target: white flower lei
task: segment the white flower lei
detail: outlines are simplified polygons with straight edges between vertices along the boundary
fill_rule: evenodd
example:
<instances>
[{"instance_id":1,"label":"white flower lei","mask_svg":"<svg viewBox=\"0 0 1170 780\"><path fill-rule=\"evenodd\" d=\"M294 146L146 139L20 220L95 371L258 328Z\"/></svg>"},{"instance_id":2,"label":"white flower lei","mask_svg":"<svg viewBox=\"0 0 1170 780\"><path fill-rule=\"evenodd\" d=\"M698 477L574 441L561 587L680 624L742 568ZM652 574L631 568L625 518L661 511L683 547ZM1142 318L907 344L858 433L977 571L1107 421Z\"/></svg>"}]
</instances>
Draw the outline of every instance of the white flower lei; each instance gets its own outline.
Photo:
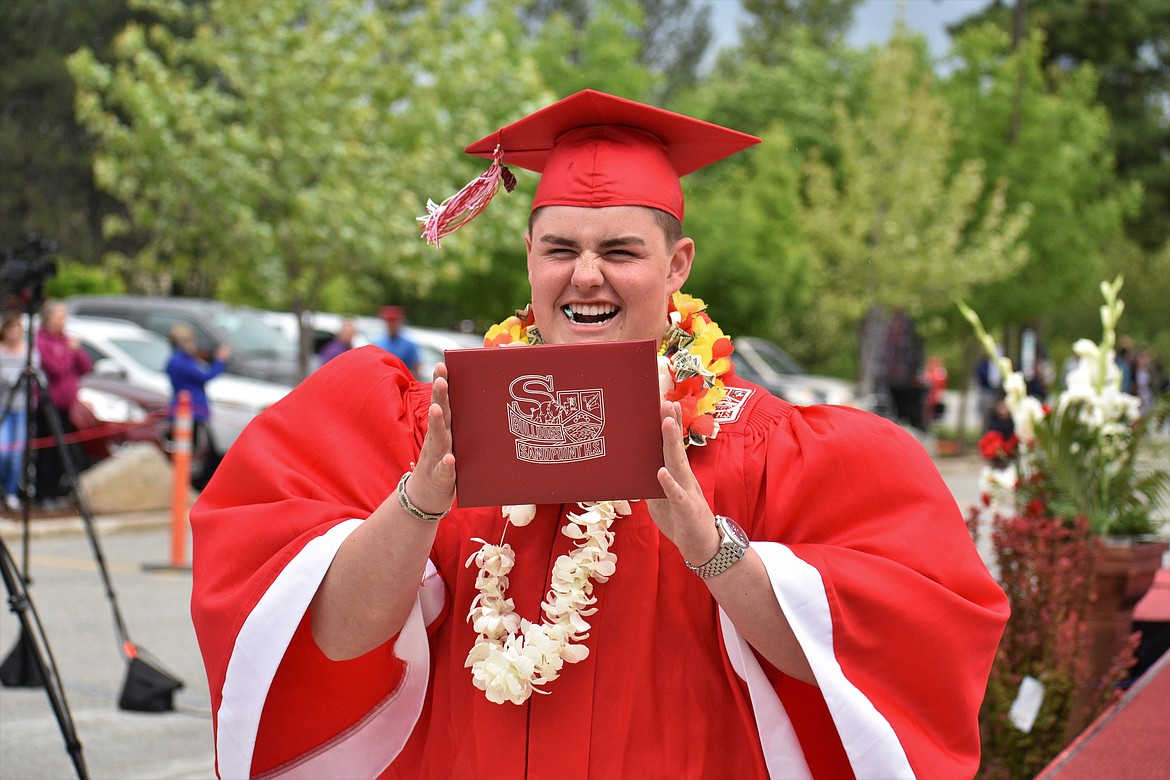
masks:
<instances>
[{"instance_id":1,"label":"white flower lei","mask_svg":"<svg viewBox=\"0 0 1170 780\"><path fill-rule=\"evenodd\" d=\"M476 586L479 590L467 618L478 635L464 665L471 668L473 683L494 703L522 704L533 692L548 693L540 687L556 679L565 663L576 663L588 657L588 648L576 643L587 637L590 624L584 619L596 612L593 582L605 582L616 570L616 555L608 550L615 537L610 527L617 517L631 514L627 500L580 503L581 513L568 513L569 522L560 531L576 541L574 551L555 560L550 586L542 605L543 620L537 624L515 614L513 601L506 597L508 575L515 563L514 551L509 544L494 545L477 538L483 547L466 562L467 567L474 561L479 569ZM535 507L505 507L505 515L515 514L508 524L526 525L532 518Z\"/></svg>"}]
</instances>

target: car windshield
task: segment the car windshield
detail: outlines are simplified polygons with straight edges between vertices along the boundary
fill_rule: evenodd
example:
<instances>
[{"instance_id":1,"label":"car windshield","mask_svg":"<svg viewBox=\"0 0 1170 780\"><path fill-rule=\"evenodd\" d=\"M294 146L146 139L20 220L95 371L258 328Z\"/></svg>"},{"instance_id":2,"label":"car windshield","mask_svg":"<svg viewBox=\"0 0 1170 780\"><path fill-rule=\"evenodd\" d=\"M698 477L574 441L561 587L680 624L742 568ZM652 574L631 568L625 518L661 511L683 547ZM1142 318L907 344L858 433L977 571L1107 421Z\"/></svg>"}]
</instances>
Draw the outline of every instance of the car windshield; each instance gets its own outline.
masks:
<instances>
[{"instance_id":1,"label":"car windshield","mask_svg":"<svg viewBox=\"0 0 1170 780\"><path fill-rule=\"evenodd\" d=\"M252 356L293 360L297 358L296 346L286 338L280 330L266 323L259 314L241 310L219 312L213 317L216 325L230 335L234 350Z\"/></svg>"},{"instance_id":2,"label":"car windshield","mask_svg":"<svg viewBox=\"0 0 1170 780\"><path fill-rule=\"evenodd\" d=\"M787 353L772 343L764 340L752 340L751 345L759 356L771 369L780 374L795 374L799 375L807 373L805 368L797 361Z\"/></svg>"},{"instance_id":3,"label":"car windshield","mask_svg":"<svg viewBox=\"0 0 1170 780\"><path fill-rule=\"evenodd\" d=\"M162 339L144 339L133 337L125 338L114 338L110 341L120 349L131 359L143 367L152 371L165 372L170 353L170 345Z\"/></svg>"}]
</instances>

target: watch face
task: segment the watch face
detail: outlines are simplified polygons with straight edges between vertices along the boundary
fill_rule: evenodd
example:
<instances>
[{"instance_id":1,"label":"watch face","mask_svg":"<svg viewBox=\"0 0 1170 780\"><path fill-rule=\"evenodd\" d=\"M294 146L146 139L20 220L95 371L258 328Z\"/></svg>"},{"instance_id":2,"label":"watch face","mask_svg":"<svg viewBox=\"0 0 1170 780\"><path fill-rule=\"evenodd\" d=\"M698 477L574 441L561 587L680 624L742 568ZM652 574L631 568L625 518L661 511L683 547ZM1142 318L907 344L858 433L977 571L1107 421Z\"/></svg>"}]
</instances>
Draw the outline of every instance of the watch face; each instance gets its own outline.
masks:
<instances>
[{"instance_id":1,"label":"watch face","mask_svg":"<svg viewBox=\"0 0 1170 780\"><path fill-rule=\"evenodd\" d=\"M747 547L749 544L749 540L746 534L740 526L733 520L724 516L719 515L717 518L721 527L727 535L741 547Z\"/></svg>"}]
</instances>

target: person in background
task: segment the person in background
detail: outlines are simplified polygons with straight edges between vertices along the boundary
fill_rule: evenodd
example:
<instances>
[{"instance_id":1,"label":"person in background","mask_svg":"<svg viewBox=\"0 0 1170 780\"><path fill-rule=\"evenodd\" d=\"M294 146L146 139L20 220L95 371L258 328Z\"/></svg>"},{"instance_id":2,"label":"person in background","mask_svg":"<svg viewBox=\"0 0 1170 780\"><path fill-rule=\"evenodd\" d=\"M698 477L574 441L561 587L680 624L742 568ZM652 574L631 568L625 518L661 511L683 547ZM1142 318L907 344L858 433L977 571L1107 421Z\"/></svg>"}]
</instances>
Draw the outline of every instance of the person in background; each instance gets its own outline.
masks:
<instances>
[{"instance_id":1,"label":"person in background","mask_svg":"<svg viewBox=\"0 0 1170 780\"><path fill-rule=\"evenodd\" d=\"M173 424L179 393L184 390L189 392L193 419L192 441L197 445L202 441L207 443L208 457L202 460L199 473L192 473L192 485L203 487L214 471L221 455L209 428L210 410L206 392L206 384L224 371L232 353L228 345L219 345L210 364L198 358L196 335L190 326L180 323L172 326L169 335L173 350L166 367L166 372L171 380L172 396L168 412Z\"/></svg>"},{"instance_id":2,"label":"person in background","mask_svg":"<svg viewBox=\"0 0 1170 780\"><path fill-rule=\"evenodd\" d=\"M401 306L383 306L380 313L387 326L387 335L375 342L375 345L395 355L404 363L411 373L417 376L419 361L419 355L417 346L412 339L404 333L403 328L406 314Z\"/></svg>"},{"instance_id":3,"label":"person in background","mask_svg":"<svg viewBox=\"0 0 1170 780\"><path fill-rule=\"evenodd\" d=\"M1118 339L1115 357L1115 361L1121 374L1121 392L1134 396L1134 352L1133 339L1127 335L1123 335Z\"/></svg>"},{"instance_id":4,"label":"person in background","mask_svg":"<svg viewBox=\"0 0 1170 780\"><path fill-rule=\"evenodd\" d=\"M346 351L352 348L354 338L356 334L356 327L352 318L344 318L336 335L330 340L324 344L319 353L319 363L322 365Z\"/></svg>"},{"instance_id":5,"label":"person in background","mask_svg":"<svg viewBox=\"0 0 1170 780\"><path fill-rule=\"evenodd\" d=\"M975 372L978 388L978 408L981 425L986 429L997 401L1002 391L1001 387L1003 378L999 369L997 362L985 354L976 363ZM1002 355L1002 347L997 347L998 354Z\"/></svg>"},{"instance_id":6,"label":"person in background","mask_svg":"<svg viewBox=\"0 0 1170 780\"><path fill-rule=\"evenodd\" d=\"M8 403L7 411L0 426L0 486L4 491L4 505L14 511L20 508L19 486L23 468L27 428L27 402L26 387L17 387L26 365L28 354L22 315L18 314L8 314L0 322L0 384L3 388L3 398L0 403Z\"/></svg>"},{"instance_id":7,"label":"person in background","mask_svg":"<svg viewBox=\"0 0 1170 780\"><path fill-rule=\"evenodd\" d=\"M79 472L83 468L84 456L80 446L68 441L68 435L77 431L71 417L72 408L76 404L81 378L92 371L92 361L76 339L66 334L67 308L63 301L49 300L42 305L40 330L36 334L36 348L46 384L47 398L39 399L37 411L37 432L40 437L52 437L54 429L50 417L54 412L60 423L66 452ZM56 509L65 486L61 483L67 470L59 448L51 444L37 449L36 495L43 508Z\"/></svg>"},{"instance_id":8,"label":"person in background","mask_svg":"<svg viewBox=\"0 0 1170 780\"><path fill-rule=\"evenodd\" d=\"M925 375L928 389L926 400L926 409L931 422L939 420L945 412L944 393L947 386L948 374L945 366L941 358L937 356L930 356L927 361Z\"/></svg>"},{"instance_id":9,"label":"person in background","mask_svg":"<svg viewBox=\"0 0 1170 780\"><path fill-rule=\"evenodd\" d=\"M1133 366L1133 394L1140 399L1140 415L1147 416L1153 409L1156 392L1157 381L1154 370L1151 352L1147 346L1140 347L1135 356Z\"/></svg>"},{"instance_id":10,"label":"person in background","mask_svg":"<svg viewBox=\"0 0 1170 780\"><path fill-rule=\"evenodd\" d=\"M922 432L926 430L924 403L926 391L923 380L923 342L917 331L913 320L905 310L898 309L894 314L886 334L882 365L882 375L895 406L896 420L903 421Z\"/></svg>"}]
</instances>

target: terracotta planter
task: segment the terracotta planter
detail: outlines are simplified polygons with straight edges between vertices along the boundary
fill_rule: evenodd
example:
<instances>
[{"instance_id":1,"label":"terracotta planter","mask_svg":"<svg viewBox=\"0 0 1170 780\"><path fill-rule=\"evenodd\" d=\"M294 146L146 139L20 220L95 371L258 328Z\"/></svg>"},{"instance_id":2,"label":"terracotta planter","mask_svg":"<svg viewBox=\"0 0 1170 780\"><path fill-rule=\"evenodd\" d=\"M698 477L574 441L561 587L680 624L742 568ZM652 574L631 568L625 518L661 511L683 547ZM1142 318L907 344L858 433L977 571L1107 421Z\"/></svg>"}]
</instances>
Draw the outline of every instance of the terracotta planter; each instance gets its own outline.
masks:
<instances>
[{"instance_id":1,"label":"terracotta planter","mask_svg":"<svg viewBox=\"0 0 1170 780\"><path fill-rule=\"evenodd\" d=\"M1103 543L1095 568L1095 597L1086 613L1086 628L1089 634L1088 657L1090 681L1098 681L1107 673L1132 632L1134 607L1150 588L1162 563L1163 555L1170 546L1165 542L1145 542L1119 538L1106 538ZM1094 690L1086 690L1080 705L1075 708L1070 723L1070 736L1079 733L1095 715L1093 704L1098 692Z\"/></svg>"},{"instance_id":2,"label":"terracotta planter","mask_svg":"<svg viewBox=\"0 0 1170 780\"><path fill-rule=\"evenodd\" d=\"M949 457L961 454L961 443L956 440L940 439L936 441L936 454L939 456Z\"/></svg>"}]
</instances>

